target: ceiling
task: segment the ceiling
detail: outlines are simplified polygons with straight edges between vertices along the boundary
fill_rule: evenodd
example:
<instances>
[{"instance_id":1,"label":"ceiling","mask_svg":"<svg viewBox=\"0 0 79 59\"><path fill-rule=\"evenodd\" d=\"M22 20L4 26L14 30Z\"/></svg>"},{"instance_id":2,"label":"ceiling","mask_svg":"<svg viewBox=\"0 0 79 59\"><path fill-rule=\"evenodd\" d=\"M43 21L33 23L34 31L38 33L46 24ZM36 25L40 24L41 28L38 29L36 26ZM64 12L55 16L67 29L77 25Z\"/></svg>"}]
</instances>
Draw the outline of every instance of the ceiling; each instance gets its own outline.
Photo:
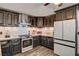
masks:
<instances>
[{"instance_id":1,"label":"ceiling","mask_svg":"<svg viewBox=\"0 0 79 59\"><path fill-rule=\"evenodd\" d=\"M64 8L70 6L77 4L75 3L62 3L64 4L60 7L58 7L52 3L47 6L44 6L45 3L0 3L0 8L12 10L20 13L24 13L28 15L37 16L46 16L54 14L54 11Z\"/></svg>"}]
</instances>

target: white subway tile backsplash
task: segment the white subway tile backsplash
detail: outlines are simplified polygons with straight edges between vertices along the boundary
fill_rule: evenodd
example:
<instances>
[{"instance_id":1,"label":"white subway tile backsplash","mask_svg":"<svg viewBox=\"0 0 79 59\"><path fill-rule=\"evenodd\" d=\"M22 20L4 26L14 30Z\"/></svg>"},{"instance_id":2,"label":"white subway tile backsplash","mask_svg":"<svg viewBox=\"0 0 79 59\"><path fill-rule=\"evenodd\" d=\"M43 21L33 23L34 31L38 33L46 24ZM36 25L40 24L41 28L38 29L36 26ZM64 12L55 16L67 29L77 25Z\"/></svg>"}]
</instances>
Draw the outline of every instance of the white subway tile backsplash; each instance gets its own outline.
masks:
<instances>
[{"instance_id":1,"label":"white subway tile backsplash","mask_svg":"<svg viewBox=\"0 0 79 59\"><path fill-rule=\"evenodd\" d=\"M0 35L0 38L4 38L6 34L9 34L11 38L12 37L19 37L17 36L22 34L21 33L23 34L24 32L25 34L24 30L20 30L20 29L24 29L25 28L13 27L0 27L0 32L2 32L2 35ZM20 33L18 32L22 32Z\"/></svg>"}]
</instances>

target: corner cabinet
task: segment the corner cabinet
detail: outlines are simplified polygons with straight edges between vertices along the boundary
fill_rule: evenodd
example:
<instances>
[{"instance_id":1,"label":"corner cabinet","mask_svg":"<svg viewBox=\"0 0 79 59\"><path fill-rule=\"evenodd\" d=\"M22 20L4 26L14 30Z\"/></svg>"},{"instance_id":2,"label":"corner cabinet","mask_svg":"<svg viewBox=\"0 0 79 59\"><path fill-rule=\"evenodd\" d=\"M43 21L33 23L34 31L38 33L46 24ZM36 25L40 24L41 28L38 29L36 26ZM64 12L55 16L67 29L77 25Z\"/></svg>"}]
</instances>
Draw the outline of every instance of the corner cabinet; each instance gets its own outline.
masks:
<instances>
[{"instance_id":1,"label":"corner cabinet","mask_svg":"<svg viewBox=\"0 0 79 59\"><path fill-rule=\"evenodd\" d=\"M39 46L39 42L40 44L39 39L38 37L33 37L33 48Z\"/></svg>"},{"instance_id":2,"label":"corner cabinet","mask_svg":"<svg viewBox=\"0 0 79 59\"><path fill-rule=\"evenodd\" d=\"M31 22L31 26L34 27L53 27L54 23L53 19L54 21L55 19L55 15L51 15L51 16L46 17L48 16L44 17L46 16L42 17L38 17L28 16L29 22L30 24Z\"/></svg>"}]
</instances>

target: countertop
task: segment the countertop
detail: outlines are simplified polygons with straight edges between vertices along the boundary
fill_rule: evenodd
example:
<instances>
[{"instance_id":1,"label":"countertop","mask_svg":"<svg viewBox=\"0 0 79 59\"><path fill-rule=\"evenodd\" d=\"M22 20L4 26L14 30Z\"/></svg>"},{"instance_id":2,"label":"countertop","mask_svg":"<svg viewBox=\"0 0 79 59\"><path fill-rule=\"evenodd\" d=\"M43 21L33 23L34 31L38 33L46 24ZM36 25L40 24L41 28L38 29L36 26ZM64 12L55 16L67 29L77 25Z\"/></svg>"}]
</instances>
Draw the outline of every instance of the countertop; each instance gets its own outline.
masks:
<instances>
[{"instance_id":1,"label":"countertop","mask_svg":"<svg viewBox=\"0 0 79 59\"><path fill-rule=\"evenodd\" d=\"M9 38L0 38L0 42L3 41L10 40L17 39L21 39L19 38L23 39L20 37L13 37ZM28 38L26 39L32 39L32 37Z\"/></svg>"},{"instance_id":2,"label":"countertop","mask_svg":"<svg viewBox=\"0 0 79 59\"><path fill-rule=\"evenodd\" d=\"M13 38L15 37L12 37L8 38L0 38L0 41L11 40L16 39L20 39L20 37L17 37Z\"/></svg>"}]
</instances>

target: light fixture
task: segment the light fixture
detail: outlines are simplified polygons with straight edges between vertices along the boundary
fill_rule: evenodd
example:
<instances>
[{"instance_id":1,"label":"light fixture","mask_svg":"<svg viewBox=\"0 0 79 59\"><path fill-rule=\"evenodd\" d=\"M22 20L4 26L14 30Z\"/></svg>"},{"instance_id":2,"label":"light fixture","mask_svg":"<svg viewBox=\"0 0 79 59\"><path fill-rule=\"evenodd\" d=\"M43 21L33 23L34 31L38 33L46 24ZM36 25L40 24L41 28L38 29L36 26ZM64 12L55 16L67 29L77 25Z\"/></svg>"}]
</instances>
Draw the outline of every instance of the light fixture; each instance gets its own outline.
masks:
<instances>
[{"instance_id":1,"label":"light fixture","mask_svg":"<svg viewBox=\"0 0 79 59\"><path fill-rule=\"evenodd\" d=\"M62 6L62 3L54 3L54 5L58 6L58 7Z\"/></svg>"}]
</instances>

